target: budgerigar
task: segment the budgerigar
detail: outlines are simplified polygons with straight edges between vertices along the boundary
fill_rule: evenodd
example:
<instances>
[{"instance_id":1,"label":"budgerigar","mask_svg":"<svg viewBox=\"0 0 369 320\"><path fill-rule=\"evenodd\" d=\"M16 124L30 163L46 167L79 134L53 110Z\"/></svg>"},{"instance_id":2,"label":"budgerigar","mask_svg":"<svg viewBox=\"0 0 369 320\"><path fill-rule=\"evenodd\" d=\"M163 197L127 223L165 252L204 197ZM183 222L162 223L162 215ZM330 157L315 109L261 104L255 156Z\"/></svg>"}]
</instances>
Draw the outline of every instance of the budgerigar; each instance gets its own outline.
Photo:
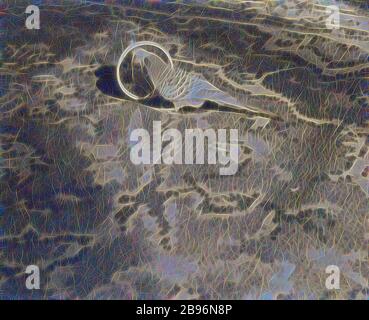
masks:
<instances>
[{"instance_id":1,"label":"budgerigar","mask_svg":"<svg viewBox=\"0 0 369 320\"><path fill-rule=\"evenodd\" d=\"M170 64L157 55L142 48L137 48L134 52L134 56L147 71L149 77L154 87L160 95L174 104L176 111L186 106L197 107L201 107L205 101L211 101L223 106L227 106L239 111L244 110L254 113L263 114L273 118L277 116L269 111L262 110L252 107L242 105L238 100L227 93L219 89L206 80L203 75L187 71L176 65L172 68Z\"/></svg>"}]
</instances>

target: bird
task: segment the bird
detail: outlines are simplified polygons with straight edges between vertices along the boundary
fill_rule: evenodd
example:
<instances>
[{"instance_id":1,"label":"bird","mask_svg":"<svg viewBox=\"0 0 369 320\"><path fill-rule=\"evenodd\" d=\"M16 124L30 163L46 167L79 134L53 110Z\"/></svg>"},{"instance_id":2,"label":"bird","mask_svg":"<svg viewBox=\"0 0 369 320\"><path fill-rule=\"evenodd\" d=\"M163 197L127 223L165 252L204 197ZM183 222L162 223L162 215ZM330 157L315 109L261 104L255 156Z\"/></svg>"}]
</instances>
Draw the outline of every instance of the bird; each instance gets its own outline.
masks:
<instances>
[{"instance_id":1,"label":"bird","mask_svg":"<svg viewBox=\"0 0 369 320\"><path fill-rule=\"evenodd\" d=\"M253 113L259 114L274 118L278 118L274 113L253 107L243 105L234 97L218 88L205 79L203 75L192 71L188 71L177 65L173 64L171 58L169 63L165 61L158 55L143 48L136 44L132 51L133 53L132 60L139 64L141 68L145 69L150 80L156 92L165 99L169 101L174 105L174 109L178 111L185 107L201 108L206 101L211 101L221 106L225 106L237 112L247 111ZM170 58L169 53L165 51L167 58ZM161 49L160 45L155 46Z\"/></svg>"}]
</instances>

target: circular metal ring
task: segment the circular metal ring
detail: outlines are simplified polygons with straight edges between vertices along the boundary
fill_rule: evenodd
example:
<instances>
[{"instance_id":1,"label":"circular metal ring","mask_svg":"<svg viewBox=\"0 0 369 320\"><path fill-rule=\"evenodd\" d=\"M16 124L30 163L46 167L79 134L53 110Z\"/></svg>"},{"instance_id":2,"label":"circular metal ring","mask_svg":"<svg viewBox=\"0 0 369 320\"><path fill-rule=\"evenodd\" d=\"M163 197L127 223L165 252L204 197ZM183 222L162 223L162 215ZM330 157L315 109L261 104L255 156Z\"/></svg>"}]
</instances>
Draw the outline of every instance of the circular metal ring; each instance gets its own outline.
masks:
<instances>
[{"instance_id":1,"label":"circular metal ring","mask_svg":"<svg viewBox=\"0 0 369 320\"><path fill-rule=\"evenodd\" d=\"M125 87L122 82L120 78L119 70L121 65L128 54L129 53L134 49L138 47L145 46L150 46L155 47L159 49L165 54L168 59L172 69L173 69L173 62L171 57L168 51L157 43L150 41L142 41L131 44L127 47L123 52L119 58L116 70L116 75L119 86L122 91L133 100L138 100L147 98L150 94L144 97L139 97L132 93L127 89Z\"/></svg>"}]
</instances>

